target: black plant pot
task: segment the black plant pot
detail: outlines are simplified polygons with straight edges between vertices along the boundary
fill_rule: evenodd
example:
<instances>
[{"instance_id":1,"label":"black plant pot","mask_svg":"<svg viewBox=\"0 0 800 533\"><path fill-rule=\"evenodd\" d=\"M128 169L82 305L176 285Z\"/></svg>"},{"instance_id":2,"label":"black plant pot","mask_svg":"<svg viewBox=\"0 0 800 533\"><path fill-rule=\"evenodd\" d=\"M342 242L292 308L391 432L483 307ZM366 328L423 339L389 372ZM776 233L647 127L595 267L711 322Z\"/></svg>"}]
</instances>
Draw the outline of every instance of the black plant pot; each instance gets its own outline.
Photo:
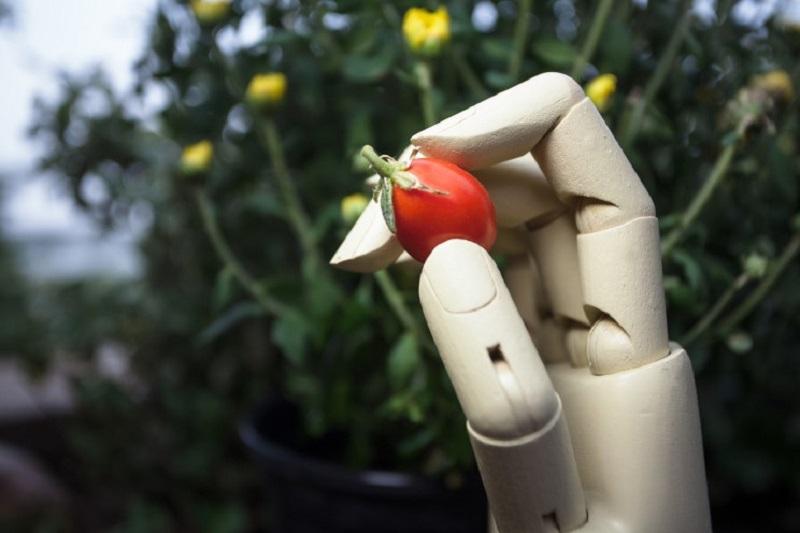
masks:
<instances>
[{"instance_id":1,"label":"black plant pot","mask_svg":"<svg viewBox=\"0 0 800 533\"><path fill-rule=\"evenodd\" d=\"M298 413L291 405L280 401L269 401L262 405L240 428L241 437L264 473L275 533L360 533L486 533L487 521L485 495L478 479L468 482L461 490L450 490L438 483L420 476L396 472L373 470L355 471L309 454L297 452L284 444L286 435L295 432L298 426Z\"/></svg>"}]
</instances>

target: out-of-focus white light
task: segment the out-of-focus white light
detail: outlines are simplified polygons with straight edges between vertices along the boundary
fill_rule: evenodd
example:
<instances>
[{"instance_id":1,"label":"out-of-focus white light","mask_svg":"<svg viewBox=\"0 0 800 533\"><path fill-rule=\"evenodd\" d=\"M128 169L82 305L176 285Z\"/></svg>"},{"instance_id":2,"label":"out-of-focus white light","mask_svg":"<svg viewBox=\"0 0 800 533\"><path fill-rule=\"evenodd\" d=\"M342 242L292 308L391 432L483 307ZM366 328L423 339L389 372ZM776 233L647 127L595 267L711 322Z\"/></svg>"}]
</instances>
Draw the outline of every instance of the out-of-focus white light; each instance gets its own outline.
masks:
<instances>
[{"instance_id":1,"label":"out-of-focus white light","mask_svg":"<svg viewBox=\"0 0 800 533\"><path fill-rule=\"evenodd\" d=\"M496 25L498 17L498 12L496 7L492 2L486 1L481 1L476 4L473 10L472 17L472 24L478 31L485 32L492 31Z\"/></svg>"}]
</instances>

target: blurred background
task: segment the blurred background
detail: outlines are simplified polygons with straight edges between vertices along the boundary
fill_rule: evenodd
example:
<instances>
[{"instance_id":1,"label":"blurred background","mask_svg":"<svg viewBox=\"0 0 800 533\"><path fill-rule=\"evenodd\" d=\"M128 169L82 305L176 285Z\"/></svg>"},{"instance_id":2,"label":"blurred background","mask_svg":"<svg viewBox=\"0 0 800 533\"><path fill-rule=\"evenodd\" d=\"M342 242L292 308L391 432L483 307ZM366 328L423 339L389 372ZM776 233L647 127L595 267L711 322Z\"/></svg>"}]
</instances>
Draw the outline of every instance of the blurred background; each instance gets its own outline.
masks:
<instances>
[{"instance_id":1,"label":"blurred background","mask_svg":"<svg viewBox=\"0 0 800 533\"><path fill-rule=\"evenodd\" d=\"M336 272L326 263L370 196L367 167L356 154L367 142L383 153L400 153L413 132L533 75L552 70L570 74L587 89L655 200L660 218L671 337L687 346L696 372L714 525L717 531L800 531L800 267L798 112L796 93L800 72L800 2L787 0L543 1L172 0L0 0L0 206L0 530L5 531L200 531L205 532L280 531L281 507L263 441L351 472L374 470L408 473L444 495L468 492L475 474L462 415L426 330L416 297L416 266L403 264L372 276Z\"/></svg>"}]
</instances>

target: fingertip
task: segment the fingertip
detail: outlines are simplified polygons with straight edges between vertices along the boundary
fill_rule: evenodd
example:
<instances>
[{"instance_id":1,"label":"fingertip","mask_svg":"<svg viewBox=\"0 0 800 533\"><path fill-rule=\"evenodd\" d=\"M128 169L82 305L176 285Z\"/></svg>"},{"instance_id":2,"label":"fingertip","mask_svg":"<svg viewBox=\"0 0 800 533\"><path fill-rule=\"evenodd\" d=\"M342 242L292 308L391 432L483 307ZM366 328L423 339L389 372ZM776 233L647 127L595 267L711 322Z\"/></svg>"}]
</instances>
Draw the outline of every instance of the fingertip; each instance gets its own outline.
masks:
<instances>
[{"instance_id":1,"label":"fingertip","mask_svg":"<svg viewBox=\"0 0 800 533\"><path fill-rule=\"evenodd\" d=\"M412 143L425 151L429 156L446 159L466 169L475 170L524 155L529 152L541 139L574 105L585 97L581 88L572 78L563 74L550 72L538 75L501 92L412 136Z\"/></svg>"},{"instance_id":2,"label":"fingertip","mask_svg":"<svg viewBox=\"0 0 800 533\"><path fill-rule=\"evenodd\" d=\"M469 241L453 239L439 245L433 250L423 267L422 277L431 296L437 300L442 309L450 313L467 313L481 308L489 304L497 296L496 267L486 251L480 246ZM420 299L424 297L421 284Z\"/></svg>"}]
</instances>

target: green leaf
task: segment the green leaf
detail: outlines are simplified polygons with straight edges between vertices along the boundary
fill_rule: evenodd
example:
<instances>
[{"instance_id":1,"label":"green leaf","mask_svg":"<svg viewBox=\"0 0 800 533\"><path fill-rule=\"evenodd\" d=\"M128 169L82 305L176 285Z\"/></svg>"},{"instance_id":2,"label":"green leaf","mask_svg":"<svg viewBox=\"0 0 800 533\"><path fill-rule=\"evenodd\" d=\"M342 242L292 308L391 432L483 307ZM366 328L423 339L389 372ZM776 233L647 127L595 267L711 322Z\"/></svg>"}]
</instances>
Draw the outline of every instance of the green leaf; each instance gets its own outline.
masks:
<instances>
[{"instance_id":1,"label":"green leaf","mask_svg":"<svg viewBox=\"0 0 800 533\"><path fill-rule=\"evenodd\" d=\"M346 127L346 139L345 144L348 152L354 152L359 160L366 161L359 153L362 146L373 143L374 135L372 124L372 114L366 109L356 109Z\"/></svg>"},{"instance_id":2,"label":"green leaf","mask_svg":"<svg viewBox=\"0 0 800 533\"><path fill-rule=\"evenodd\" d=\"M375 43L378 37L378 27L373 24L368 24L355 29L349 32L349 38L350 42L349 51L351 54L366 55L375 47Z\"/></svg>"},{"instance_id":3,"label":"green leaf","mask_svg":"<svg viewBox=\"0 0 800 533\"><path fill-rule=\"evenodd\" d=\"M417 78L414 73L407 70L401 69L395 69L394 74L400 81L416 88L418 84Z\"/></svg>"},{"instance_id":4,"label":"green leaf","mask_svg":"<svg viewBox=\"0 0 800 533\"><path fill-rule=\"evenodd\" d=\"M388 178L383 178L381 186L380 199L380 203L384 219L388 228L392 233L396 233L396 225L395 216L392 199L392 186Z\"/></svg>"},{"instance_id":5,"label":"green leaf","mask_svg":"<svg viewBox=\"0 0 800 533\"><path fill-rule=\"evenodd\" d=\"M798 181L796 178L796 170L792 158L791 150L784 151L775 143L771 143L768 153L768 165L770 180L782 197L795 201L798 196Z\"/></svg>"},{"instance_id":6,"label":"green leaf","mask_svg":"<svg viewBox=\"0 0 800 533\"><path fill-rule=\"evenodd\" d=\"M232 503L222 503L224 504L202 505L202 512L203 517L202 526L203 533L239 533L247 530L247 515L246 511L240 504Z\"/></svg>"},{"instance_id":7,"label":"green leaf","mask_svg":"<svg viewBox=\"0 0 800 533\"><path fill-rule=\"evenodd\" d=\"M351 55L346 58L343 65L343 73L346 78L353 82L360 83L367 83L376 81L384 76L388 73L396 58L398 51L397 47L387 41L376 51L374 50L364 55Z\"/></svg>"},{"instance_id":8,"label":"green leaf","mask_svg":"<svg viewBox=\"0 0 800 533\"><path fill-rule=\"evenodd\" d=\"M670 308L674 308L684 310L691 313L699 312L704 304L698 296L697 291L684 284L677 276L666 276L664 279L664 286L666 294L669 300Z\"/></svg>"},{"instance_id":9,"label":"green leaf","mask_svg":"<svg viewBox=\"0 0 800 533\"><path fill-rule=\"evenodd\" d=\"M123 522L117 530L124 533L142 533L153 532L151 533L165 532L170 530L170 522L168 512L158 504L148 502L138 497L126 508L126 516Z\"/></svg>"},{"instance_id":10,"label":"green leaf","mask_svg":"<svg viewBox=\"0 0 800 533\"><path fill-rule=\"evenodd\" d=\"M691 255L680 249L675 249L673 252L673 260L681 266L684 274L691 288L695 290L701 288L704 284L704 278L702 269L696 259Z\"/></svg>"},{"instance_id":11,"label":"green leaf","mask_svg":"<svg viewBox=\"0 0 800 533\"><path fill-rule=\"evenodd\" d=\"M388 362L388 375L391 386L395 389L399 389L403 387L411 376L419 363L420 356L418 343L414 335L410 333L404 333L395 344L389 355Z\"/></svg>"},{"instance_id":12,"label":"green leaf","mask_svg":"<svg viewBox=\"0 0 800 533\"><path fill-rule=\"evenodd\" d=\"M486 72L485 77L486 84L493 89L504 89L512 85L514 81L507 73L494 70L490 70Z\"/></svg>"},{"instance_id":13,"label":"green leaf","mask_svg":"<svg viewBox=\"0 0 800 533\"><path fill-rule=\"evenodd\" d=\"M294 41L298 40L299 36L295 33L290 31L272 28L272 30L266 40L269 44L278 45L283 45L290 44Z\"/></svg>"},{"instance_id":14,"label":"green leaf","mask_svg":"<svg viewBox=\"0 0 800 533\"><path fill-rule=\"evenodd\" d=\"M340 220L340 209L338 202L334 202L318 212L316 218L313 222L313 232L317 242L322 241L327 233L334 224Z\"/></svg>"},{"instance_id":15,"label":"green leaf","mask_svg":"<svg viewBox=\"0 0 800 533\"><path fill-rule=\"evenodd\" d=\"M279 217L283 215L284 209L274 193L265 191L256 191L258 192L249 193L244 200L243 205L244 210L251 211L256 214L262 215Z\"/></svg>"},{"instance_id":16,"label":"green leaf","mask_svg":"<svg viewBox=\"0 0 800 533\"><path fill-rule=\"evenodd\" d=\"M225 267L218 273L214 289L214 308L218 310L224 308L230 301L236 286L235 278L233 272L230 268Z\"/></svg>"},{"instance_id":17,"label":"green leaf","mask_svg":"<svg viewBox=\"0 0 800 533\"><path fill-rule=\"evenodd\" d=\"M299 366L304 362L306 358L310 325L306 321L305 317L301 314L293 311L285 314L275 321L272 330L272 339L275 344L280 347L284 356L292 363Z\"/></svg>"},{"instance_id":18,"label":"green leaf","mask_svg":"<svg viewBox=\"0 0 800 533\"><path fill-rule=\"evenodd\" d=\"M421 450L433 442L433 441L437 435L436 431L433 427L427 426L398 442L397 447L400 454L405 456L409 456Z\"/></svg>"},{"instance_id":19,"label":"green leaf","mask_svg":"<svg viewBox=\"0 0 800 533\"><path fill-rule=\"evenodd\" d=\"M341 303L344 296L339 286L333 282L330 278L318 275L314 277L307 276L306 283L307 296L306 297L309 313L318 320L336 320L340 317L339 312L341 308Z\"/></svg>"},{"instance_id":20,"label":"green leaf","mask_svg":"<svg viewBox=\"0 0 800 533\"><path fill-rule=\"evenodd\" d=\"M536 58L551 66L558 68L566 68L572 65L577 55L577 50L570 44L560 40L551 38L544 38L533 42L531 47L531 51Z\"/></svg>"},{"instance_id":21,"label":"green leaf","mask_svg":"<svg viewBox=\"0 0 800 533\"><path fill-rule=\"evenodd\" d=\"M216 319L199 334L197 338L198 346L206 345L244 320L256 317L263 315L264 311L259 305L253 302L240 302L233 306L221 316Z\"/></svg>"},{"instance_id":22,"label":"green leaf","mask_svg":"<svg viewBox=\"0 0 800 533\"><path fill-rule=\"evenodd\" d=\"M635 40L629 28L628 24L615 20L610 20L606 29L600 42L599 53L600 60L598 64L601 72L610 72L614 73L619 77L623 76L629 71L633 56L633 44Z\"/></svg>"},{"instance_id":23,"label":"green leaf","mask_svg":"<svg viewBox=\"0 0 800 533\"><path fill-rule=\"evenodd\" d=\"M513 41L509 38L501 38L487 37L481 41L479 46L482 53L486 58L492 61L505 64L508 60L509 55L513 47Z\"/></svg>"}]
</instances>

